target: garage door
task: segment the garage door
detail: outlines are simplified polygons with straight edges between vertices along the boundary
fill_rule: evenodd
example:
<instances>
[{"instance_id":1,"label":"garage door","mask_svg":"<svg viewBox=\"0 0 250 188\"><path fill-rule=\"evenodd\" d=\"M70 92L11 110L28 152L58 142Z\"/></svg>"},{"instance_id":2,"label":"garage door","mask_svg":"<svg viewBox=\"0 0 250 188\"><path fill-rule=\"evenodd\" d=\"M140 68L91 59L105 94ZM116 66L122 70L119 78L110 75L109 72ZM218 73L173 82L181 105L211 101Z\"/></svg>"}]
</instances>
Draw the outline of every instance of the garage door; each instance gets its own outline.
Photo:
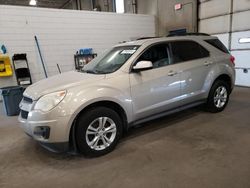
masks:
<instances>
[{"instance_id":1,"label":"garage door","mask_svg":"<svg viewBox=\"0 0 250 188\"><path fill-rule=\"evenodd\" d=\"M236 85L242 86L246 86L250 87L250 0L200 0L199 9L199 32L204 32L213 35L217 36L228 48L235 57L236 59L235 64L236 62Z\"/></svg>"}]
</instances>

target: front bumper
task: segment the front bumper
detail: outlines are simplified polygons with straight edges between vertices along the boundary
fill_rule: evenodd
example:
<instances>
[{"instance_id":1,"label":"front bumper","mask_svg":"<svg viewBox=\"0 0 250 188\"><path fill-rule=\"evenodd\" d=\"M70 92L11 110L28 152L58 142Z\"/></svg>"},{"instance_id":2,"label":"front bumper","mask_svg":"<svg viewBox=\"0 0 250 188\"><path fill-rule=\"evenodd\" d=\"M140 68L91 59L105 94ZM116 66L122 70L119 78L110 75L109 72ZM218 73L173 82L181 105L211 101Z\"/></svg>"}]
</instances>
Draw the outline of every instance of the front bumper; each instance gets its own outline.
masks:
<instances>
[{"instance_id":1,"label":"front bumper","mask_svg":"<svg viewBox=\"0 0 250 188\"><path fill-rule=\"evenodd\" d=\"M53 119L43 120L39 120L39 118L33 118L23 119L20 114L18 118L18 119L23 130L29 135L36 140L42 142L67 142L69 139L68 130L68 126L67 122L69 122L69 118L67 117L61 117ZM43 128L45 134L40 134L43 132ZM29 114L31 113L33 112L29 112Z\"/></svg>"},{"instance_id":2,"label":"front bumper","mask_svg":"<svg viewBox=\"0 0 250 188\"><path fill-rule=\"evenodd\" d=\"M55 151L65 151L68 149L71 125L70 121L71 116L67 115L61 115L56 108L46 113L40 112L42 111L32 110L34 104L26 104L24 100L20 104L21 112L18 118L21 128L30 136L37 141L43 146L50 150ZM21 113L26 112L26 116L24 118L24 114Z\"/></svg>"}]
</instances>

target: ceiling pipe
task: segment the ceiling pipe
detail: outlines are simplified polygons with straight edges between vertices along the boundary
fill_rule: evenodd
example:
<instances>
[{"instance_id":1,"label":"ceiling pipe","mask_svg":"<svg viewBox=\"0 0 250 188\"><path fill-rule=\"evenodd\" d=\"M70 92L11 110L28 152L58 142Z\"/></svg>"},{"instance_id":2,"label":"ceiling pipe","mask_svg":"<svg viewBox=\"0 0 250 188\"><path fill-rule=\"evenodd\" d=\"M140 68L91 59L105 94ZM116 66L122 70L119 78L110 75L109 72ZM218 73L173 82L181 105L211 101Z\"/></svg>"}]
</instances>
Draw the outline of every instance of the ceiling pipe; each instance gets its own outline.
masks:
<instances>
[{"instance_id":1,"label":"ceiling pipe","mask_svg":"<svg viewBox=\"0 0 250 188\"><path fill-rule=\"evenodd\" d=\"M94 0L90 0L91 6L91 10L94 10L95 6L94 3L95 5Z\"/></svg>"},{"instance_id":2,"label":"ceiling pipe","mask_svg":"<svg viewBox=\"0 0 250 188\"><path fill-rule=\"evenodd\" d=\"M103 0L104 8L105 6L105 11L109 12L109 4L108 0Z\"/></svg>"},{"instance_id":3,"label":"ceiling pipe","mask_svg":"<svg viewBox=\"0 0 250 188\"><path fill-rule=\"evenodd\" d=\"M116 12L116 0L112 0L112 11L115 12Z\"/></svg>"},{"instance_id":4,"label":"ceiling pipe","mask_svg":"<svg viewBox=\"0 0 250 188\"><path fill-rule=\"evenodd\" d=\"M132 0L132 6L134 15L135 14L137 14L137 0Z\"/></svg>"},{"instance_id":5,"label":"ceiling pipe","mask_svg":"<svg viewBox=\"0 0 250 188\"><path fill-rule=\"evenodd\" d=\"M81 6L81 0L76 0L76 2L77 10L81 10L82 9Z\"/></svg>"}]
</instances>

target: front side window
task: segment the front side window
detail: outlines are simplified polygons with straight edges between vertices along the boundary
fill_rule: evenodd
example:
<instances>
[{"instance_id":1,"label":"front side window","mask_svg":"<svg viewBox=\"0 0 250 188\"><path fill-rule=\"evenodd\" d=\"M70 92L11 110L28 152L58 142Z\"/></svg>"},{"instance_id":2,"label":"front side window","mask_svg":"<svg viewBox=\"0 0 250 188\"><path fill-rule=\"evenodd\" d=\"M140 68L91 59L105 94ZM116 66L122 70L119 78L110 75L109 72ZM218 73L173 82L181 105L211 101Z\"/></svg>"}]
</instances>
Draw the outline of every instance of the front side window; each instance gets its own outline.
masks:
<instances>
[{"instance_id":1,"label":"front side window","mask_svg":"<svg viewBox=\"0 0 250 188\"><path fill-rule=\"evenodd\" d=\"M170 61L168 53L168 45L166 44L159 44L154 46L153 46L148 49L141 55L137 61L137 62L142 61L151 61L153 65L153 68L156 68L168 65L170 64Z\"/></svg>"},{"instance_id":2,"label":"front side window","mask_svg":"<svg viewBox=\"0 0 250 188\"><path fill-rule=\"evenodd\" d=\"M192 41L174 41L176 42L171 42L171 46L173 58L173 61L176 63L181 62L198 59L207 57L209 56L209 52L203 47L197 43Z\"/></svg>"},{"instance_id":3,"label":"front side window","mask_svg":"<svg viewBox=\"0 0 250 188\"><path fill-rule=\"evenodd\" d=\"M105 53L94 59L91 62L84 66L82 72L85 72L95 74L106 74L114 72L120 68L137 50L140 47L138 46L121 46L119 47L115 47Z\"/></svg>"}]
</instances>

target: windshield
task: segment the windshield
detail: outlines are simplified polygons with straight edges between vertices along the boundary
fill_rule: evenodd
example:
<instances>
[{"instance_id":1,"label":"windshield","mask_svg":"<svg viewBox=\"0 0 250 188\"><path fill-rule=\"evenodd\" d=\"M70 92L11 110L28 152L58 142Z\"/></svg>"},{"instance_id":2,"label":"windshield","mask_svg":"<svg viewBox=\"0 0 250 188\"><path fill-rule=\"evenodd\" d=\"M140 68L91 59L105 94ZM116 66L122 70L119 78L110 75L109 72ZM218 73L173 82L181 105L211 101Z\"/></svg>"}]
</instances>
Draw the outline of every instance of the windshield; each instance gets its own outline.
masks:
<instances>
[{"instance_id":1,"label":"windshield","mask_svg":"<svg viewBox=\"0 0 250 188\"><path fill-rule=\"evenodd\" d=\"M101 55L97 57L83 67L82 72L85 72L95 74L106 74L114 72L120 68L136 51L139 47L140 46L121 46L119 47L115 47L105 52Z\"/></svg>"}]
</instances>

